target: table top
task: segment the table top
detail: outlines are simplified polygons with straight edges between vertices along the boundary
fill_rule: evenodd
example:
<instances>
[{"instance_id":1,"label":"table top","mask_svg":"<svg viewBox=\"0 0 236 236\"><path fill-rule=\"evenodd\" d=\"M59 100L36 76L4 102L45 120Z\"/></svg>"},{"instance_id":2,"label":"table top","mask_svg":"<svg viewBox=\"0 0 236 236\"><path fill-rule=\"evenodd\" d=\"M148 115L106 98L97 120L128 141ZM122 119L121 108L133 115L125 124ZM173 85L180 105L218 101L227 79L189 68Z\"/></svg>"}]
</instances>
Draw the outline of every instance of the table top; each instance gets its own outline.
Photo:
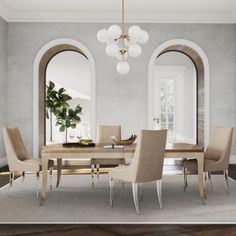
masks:
<instances>
[{"instance_id":1,"label":"table top","mask_svg":"<svg viewBox=\"0 0 236 236\"><path fill-rule=\"evenodd\" d=\"M134 152L136 147L136 143L129 145L124 145L123 148L104 148L104 145L108 145L106 144L98 144L97 143L95 147L65 147L64 148L62 144L53 144L42 146L41 150L42 154L51 153L99 153L120 152ZM185 143L177 143L169 144L169 142L166 146L166 152L204 152L203 147L197 145Z\"/></svg>"}]
</instances>

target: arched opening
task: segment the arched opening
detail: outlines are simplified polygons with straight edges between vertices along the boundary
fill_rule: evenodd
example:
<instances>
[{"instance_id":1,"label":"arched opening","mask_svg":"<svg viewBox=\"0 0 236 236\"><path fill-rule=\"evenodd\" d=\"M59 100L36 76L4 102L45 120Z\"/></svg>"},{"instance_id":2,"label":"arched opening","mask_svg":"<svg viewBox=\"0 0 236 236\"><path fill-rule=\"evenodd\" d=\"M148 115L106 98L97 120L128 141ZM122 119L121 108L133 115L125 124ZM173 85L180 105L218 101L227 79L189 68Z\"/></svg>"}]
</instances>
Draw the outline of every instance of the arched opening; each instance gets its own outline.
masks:
<instances>
[{"instance_id":1,"label":"arched opening","mask_svg":"<svg viewBox=\"0 0 236 236\"><path fill-rule=\"evenodd\" d=\"M204 146L207 144L209 135L209 66L207 58L204 52L199 46L192 42L187 40L181 39L174 39L166 42L159 46L153 53L149 63L149 105L148 103L149 111L149 128L153 128L154 109L153 111L152 101L154 96L153 85L154 87L153 77L153 67L157 58L166 53L171 52L179 52L184 54L191 59L195 66L196 72L196 143Z\"/></svg>"},{"instance_id":2,"label":"arched opening","mask_svg":"<svg viewBox=\"0 0 236 236\"><path fill-rule=\"evenodd\" d=\"M91 137L94 138L95 129L96 125L95 108L95 64L92 55L88 49L82 44L77 41L70 39L57 39L46 44L38 53L35 60L34 67L34 112L33 116L34 120L34 131L33 135L34 141L33 149L34 155L40 155L39 151L41 146L45 144L46 140L46 136L45 107L45 92L46 78L47 68L50 61L57 55L63 52L75 52L85 56L88 59L90 71L90 83L91 105L90 119L91 129Z\"/></svg>"},{"instance_id":3,"label":"arched opening","mask_svg":"<svg viewBox=\"0 0 236 236\"><path fill-rule=\"evenodd\" d=\"M155 96L154 101L154 113L157 118L155 126L164 129L168 129L167 143L172 143L181 142L196 144L197 142L197 121L196 117L197 113L196 110L197 106L196 102L197 98L196 91L197 90L196 69L194 64L190 58L181 52L169 51L158 56L153 69L154 88L153 86Z\"/></svg>"},{"instance_id":4,"label":"arched opening","mask_svg":"<svg viewBox=\"0 0 236 236\"><path fill-rule=\"evenodd\" d=\"M48 94L48 103L46 103L46 113L45 122L46 126L45 131L45 144L53 143L62 143L66 140L72 142L79 140L76 138L81 136L85 137L85 127L88 137L90 137L91 119L91 96L90 81L91 76L88 59L84 53L73 50L69 50L63 51L58 53L49 61L47 65L45 78L47 88L50 84L56 87L52 90L57 92L61 89L65 90L62 94L61 98L62 102L64 97L68 95L72 98L66 101L68 108L74 110L79 105L82 109L82 113L79 113L80 121L77 125L75 129L69 128L65 131L60 131L60 128L64 128L64 125L55 125L58 120L56 116L52 113L50 108L55 109L55 106L51 103L53 100L53 94L51 93ZM58 94L56 97L58 98Z\"/></svg>"}]
</instances>

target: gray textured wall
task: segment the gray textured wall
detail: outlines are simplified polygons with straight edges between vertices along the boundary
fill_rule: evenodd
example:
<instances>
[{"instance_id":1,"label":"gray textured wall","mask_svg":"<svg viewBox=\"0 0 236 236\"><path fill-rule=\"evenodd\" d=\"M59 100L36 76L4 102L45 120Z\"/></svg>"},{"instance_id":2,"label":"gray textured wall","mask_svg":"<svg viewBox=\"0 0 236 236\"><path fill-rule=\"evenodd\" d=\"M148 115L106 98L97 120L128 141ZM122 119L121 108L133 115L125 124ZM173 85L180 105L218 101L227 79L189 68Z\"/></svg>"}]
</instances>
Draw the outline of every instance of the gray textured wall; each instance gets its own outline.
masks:
<instances>
[{"instance_id":1,"label":"gray textured wall","mask_svg":"<svg viewBox=\"0 0 236 236\"><path fill-rule=\"evenodd\" d=\"M5 85L7 73L7 28L7 24L0 16L0 157L6 156L5 155L5 149L3 144L2 129L2 128L5 124L5 116L6 112L5 101L5 90L6 92Z\"/></svg>"},{"instance_id":2,"label":"gray textured wall","mask_svg":"<svg viewBox=\"0 0 236 236\"><path fill-rule=\"evenodd\" d=\"M111 24L91 23L8 23L8 64L9 68L7 86L7 120L9 125L17 125L23 130L23 137L32 152L33 108L32 104L33 90L33 65L34 59L39 49L49 41L56 38L65 37L76 39L87 46L91 51L94 57L96 65L96 91L97 123L100 124L114 123L122 125L124 131L122 135L127 136L132 133L136 133L139 129L147 127L148 72L148 62L154 49L167 40L175 38L182 38L190 40L198 44L205 52L208 57L210 65L210 127L216 124L224 126L235 126L235 107L236 103L235 94L235 55L236 29L235 25L218 24L138 24L144 29L150 33L150 41L143 48L143 52L142 56L136 59L129 59L131 69L129 74L124 77L117 74L115 68L117 60L109 58L105 53L105 45L100 44L96 38L97 31L102 28L106 28ZM234 154L236 154L236 149L234 148ZM236 141L234 138L234 146Z\"/></svg>"}]
</instances>

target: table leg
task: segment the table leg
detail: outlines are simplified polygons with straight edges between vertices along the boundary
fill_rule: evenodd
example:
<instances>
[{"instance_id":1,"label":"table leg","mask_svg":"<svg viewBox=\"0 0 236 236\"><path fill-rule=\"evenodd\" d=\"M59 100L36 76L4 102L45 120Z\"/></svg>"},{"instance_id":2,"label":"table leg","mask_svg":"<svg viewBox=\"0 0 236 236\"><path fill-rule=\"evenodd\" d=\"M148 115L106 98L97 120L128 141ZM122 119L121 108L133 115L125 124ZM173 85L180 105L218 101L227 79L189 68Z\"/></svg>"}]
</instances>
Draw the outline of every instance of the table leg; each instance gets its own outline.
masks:
<instances>
[{"instance_id":1,"label":"table leg","mask_svg":"<svg viewBox=\"0 0 236 236\"><path fill-rule=\"evenodd\" d=\"M40 204L42 205L43 201L46 199L48 190L48 158L46 158L42 157L42 179L41 194L41 200Z\"/></svg>"},{"instance_id":2,"label":"table leg","mask_svg":"<svg viewBox=\"0 0 236 236\"><path fill-rule=\"evenodd\" d=\"M56 185L57 189L60 183L61 176L62 164L62 159L59 159L58 157L57 162L57 183Z\"/></svg>"},{"instance_id":3,"label":"table leg","mask_svg":"<svg viewBox=\"0 0 236 236\"><path fill-rule=\"evenodd\" d=\"M206 196L205 188L204 173L204 154L200 154L202 155L198 155L197 159L198 171L198 183L200 195L203 201L203 203L204 203Z\"/></svg>"}]
</instances>

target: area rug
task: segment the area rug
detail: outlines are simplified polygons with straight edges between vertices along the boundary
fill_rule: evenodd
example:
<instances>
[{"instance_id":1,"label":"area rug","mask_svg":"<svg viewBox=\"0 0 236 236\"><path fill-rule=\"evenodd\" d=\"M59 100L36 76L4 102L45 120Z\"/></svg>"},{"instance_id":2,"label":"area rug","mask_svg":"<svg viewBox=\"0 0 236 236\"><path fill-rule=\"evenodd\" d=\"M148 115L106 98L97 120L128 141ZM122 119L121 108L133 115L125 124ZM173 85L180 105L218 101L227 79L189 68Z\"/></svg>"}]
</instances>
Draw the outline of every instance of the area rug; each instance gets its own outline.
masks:
<instances>
[{"instance_id":1,"label":"area rug","mask_svg":"<svg viewBox=\"0 0 236 236\"><path fill-rule=\"evenodd\" d=\"M213 186L213 190L209 191L207 199L204 205L199 196L197 181L197 175L192 175L188 176L188 182L189 186L187 192L183 192L183 176L179 175L171 175L163 176L163 210L159 209L158 201L156 193L155 183L143 184L143 199L140 203L140 215L136 214L132 196L131 184L125 183L124 189L121 182L116 181L114 188L114 205L111 209L109 206L109 192L108 175L101 175L99 181L95 180L95 188L91 188L91 179L90 175L63 175L61 181L60 188L53 187L42 207L36 197L36 182L34 176L26 176L24 183L21 178L14 181L11 194L8 197L8 184L0 189L0 222L19 223L122 223L215 223L236 222L236 183L230 179L230 193L228 196L225 190L223 175L212 175ZM53 184L55 187L56 176L53 176Z\"/></svg>"}]
</instances>

